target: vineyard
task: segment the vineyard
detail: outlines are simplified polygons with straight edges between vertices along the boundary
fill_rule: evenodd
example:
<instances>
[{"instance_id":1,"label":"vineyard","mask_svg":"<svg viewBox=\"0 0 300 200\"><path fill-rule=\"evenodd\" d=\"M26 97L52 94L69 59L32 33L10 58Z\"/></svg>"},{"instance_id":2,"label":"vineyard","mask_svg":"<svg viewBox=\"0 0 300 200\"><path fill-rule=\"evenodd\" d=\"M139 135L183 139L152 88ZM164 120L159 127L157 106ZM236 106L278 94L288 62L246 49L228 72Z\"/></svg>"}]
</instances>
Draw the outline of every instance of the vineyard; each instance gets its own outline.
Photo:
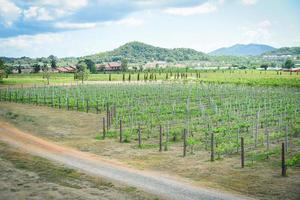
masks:
<instances>
[{"instance_id":1,"label":"vineyard","mask_svg":"<svg viewBox=\"0 0 300 200\"><path fill-rule=\"evenodd\" d=\"M172 150L172 145L182 145L184 157L188 153L195 154L200 150L209 152L211 161L227 155L236 153L242 150L246 152L252 161L260 158L256 156L257 150L263 150L261 156L266 156L280 152L280 143L285 141L285 152L289 147L289 140L299 135L299 102L300 92L299 88L267 87L221 84L191 83L152 83L148 84L142 83L115 83L91 85L51 86L8 89L0 90L0 100L44 106L67 110L74 110L80 112L90 112L99 114L99 122L102 126L97 139L114 138L121 142L136 143L138 148L152 148L161 151ZM245 147L241 150L241 145Z\"/></svg>"}]
</instances>

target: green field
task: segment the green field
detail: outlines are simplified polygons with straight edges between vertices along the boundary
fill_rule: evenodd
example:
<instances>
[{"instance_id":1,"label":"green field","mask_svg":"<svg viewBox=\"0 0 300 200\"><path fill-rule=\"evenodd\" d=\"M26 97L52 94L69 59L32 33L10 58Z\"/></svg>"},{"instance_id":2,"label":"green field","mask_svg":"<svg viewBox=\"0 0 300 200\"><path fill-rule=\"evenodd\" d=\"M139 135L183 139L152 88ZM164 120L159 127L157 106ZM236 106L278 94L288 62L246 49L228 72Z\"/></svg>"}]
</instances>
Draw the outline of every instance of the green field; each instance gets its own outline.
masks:
<instances>
[{"instance_id":1,"label":"green field","mask_svg":"<svg viewBox=\"0 0 300 200\"><path fill-rule=\"evenodd\" d=\"M265 148L267 153L281 141L286 141L290 138L297 137L299 133L299 101L300 93L299 88L293 87L258 86L193 82L154 82L149 83L139 82L131 83L127 82L105 83L99 84L59 86L50 86L1 89L0 100L14 102L47 106L60 109L105 114L104 122L100 120L106 128L97 138L107 137L118 138L122 135L120 140L127 142L137 141L140 148L164 146L168 148L169 143L183 142L183 131L186 130L186 137L187 146L201 150L217 153L218 157L238 152L240 148L240 141L243 136L249 154L260 148ZM158 144L159 130L160 125L162 129L162 141ZM122 130L120 134L119 127L122 120ZM210 149L212 145L216 146L214 150Z\"/></svg>"},{"instance_id":2,"label":"green field","mask_svg":"<svg viewBox=\"0 0 300 200\"><path fill-rule=\"evenodd\" d=\"M274 196L279 191L289 191L291 199L298 195L295 189L298 185L300 158L299 154L300 122L299 102L300 96L299 77L297 73L266 71L212 71L169 73L164 72L148 73L148 79L144 80L146 73L132 73L129 80L129 73L125 74L125 81L122 74L91 74L83 84L74 80L72 74L53 74L50 85L46 85L41 74L13 75L6 79L0 90L0 116L2 120L7 121L29 132L72 147L124 162L135 168L156 170L182 176L198 183L223 189L249 193L254 197L267 199ZM285 142L286 164L289 176L285 179L286 186L282 188L280 175L281 165L281 144ZM242 149L241 140L244 141L245 168L241 169L240 155ZM264 183L270 179L273 183L269 193L264 193L269 185Z\"/></svg>"},{"instance_id":3,"label":"green field","mask_svg":"<svg viewBox=\"0 0 300 200\"><path fill-rule=\"evenodd\" d=\"M136 80L144 81L146 76L148 81L155 81L155 76L157 80L189 80L209 82L220 83L233 83L238 84L259 85L282 86L287 86L300 87L300 75L297 73L270 71L244 70L217 70L215 71L211 70L203 71L205 70L198 71L192 70L186 73L185 70L178 71L168 71L166 70L162 72L150 72L148 73L144 72L140 73L134 72L130 73L130 81L138 81ZM38 73L36 74L19 74L9 75L8 79L3 79L2 85L18 85L25 84L23 85L46 84L47 80L43 78L43 74ZM108 74L89 74L87 81L110 81L109 76L111 76L111 81L123 81L123 73L114 73L110 75ZM74 79L74 74L57 74L51 74L50 80L50 84L61 84L63 83L68 84L72 83L74 84L78 81ZM129 73L125 73L125 81L129 81ZM150 78L152 73L152 79Z\"/></svg>"}]
</instances>

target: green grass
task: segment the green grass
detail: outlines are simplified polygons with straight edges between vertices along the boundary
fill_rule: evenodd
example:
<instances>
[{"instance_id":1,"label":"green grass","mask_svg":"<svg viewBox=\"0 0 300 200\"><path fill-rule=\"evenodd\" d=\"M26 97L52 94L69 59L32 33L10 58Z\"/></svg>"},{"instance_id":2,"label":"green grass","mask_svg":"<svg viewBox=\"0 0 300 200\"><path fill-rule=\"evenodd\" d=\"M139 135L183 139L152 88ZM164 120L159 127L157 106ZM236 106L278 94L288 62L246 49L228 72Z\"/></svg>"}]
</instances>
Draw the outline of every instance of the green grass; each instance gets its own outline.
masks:
<instances>
[{"instance_id":1,"label":"green grass","mask_svg":"<svg viewBox=\"0 0 300 200\"><path fill-rule=\"evenodd\" d=\"M240 70L231 71L227 70L224 71L222 70L217 71L210 70L206 71L199 71L196 73L200 72L200 78L197 76L195 71L189 72L187 74L187 80L195 80L207 82L220 83L232 83L237 84L258 85L283 86L300 87L300 75L296 73L283 72L271 71ZM14 74L9 76L7 79L3 79L2 84L5 85L19 85L23 84L25 85L32 84L30 85L39 84L46 84L47 80L43 78L43 74ZM74 75L72 74L55 73L51 75L50 84L61 84L63 83L68 84L72 83L75 84ZM109 74L90 74L87 81L109 81ZM122 81L123 77L123 73L114 73L110 76L112 81ZM166 72L162 73L155 73L157 80L166 80ZM138 73L132 72L131 77L131 81L137 81ZM168 80L174 80L174 76L177 72L172 72L172 77L170 72L168 72ZM143 81L145 73L140 73L140 81ZM127 72L124 79L128 81L129 74ZM181 80L186 78L180 78L175 80Z\"/></svg>"}]
</instances>

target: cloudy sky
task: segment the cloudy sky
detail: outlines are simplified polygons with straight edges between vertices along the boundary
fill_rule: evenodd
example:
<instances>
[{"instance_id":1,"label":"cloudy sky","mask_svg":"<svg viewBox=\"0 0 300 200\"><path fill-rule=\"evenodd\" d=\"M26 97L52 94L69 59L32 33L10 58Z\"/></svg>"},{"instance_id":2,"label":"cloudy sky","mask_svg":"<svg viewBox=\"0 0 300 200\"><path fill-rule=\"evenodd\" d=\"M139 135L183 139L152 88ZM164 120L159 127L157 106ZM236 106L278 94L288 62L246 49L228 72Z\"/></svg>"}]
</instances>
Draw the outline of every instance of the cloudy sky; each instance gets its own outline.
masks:
<instances>
[{"instance_id":1,"label":"cloudy sky","mask_svg":"<svg viewBox=\"0 0 300 200\"><path fill-rule=\"evenodd\" d=\"M7 56L18 57L23 56L36 57L47 56L51 54L61 57L70 56L80 56L110 50L130 41L140 41L157 46L170 48L179 47L193 48L200 51L207 52L223 46L228 46L238 43L264 43L275 47L290 46L300 46L300 0L294 0L25 0L0 0L0 56Z\"/></svg>"}]
</instances>

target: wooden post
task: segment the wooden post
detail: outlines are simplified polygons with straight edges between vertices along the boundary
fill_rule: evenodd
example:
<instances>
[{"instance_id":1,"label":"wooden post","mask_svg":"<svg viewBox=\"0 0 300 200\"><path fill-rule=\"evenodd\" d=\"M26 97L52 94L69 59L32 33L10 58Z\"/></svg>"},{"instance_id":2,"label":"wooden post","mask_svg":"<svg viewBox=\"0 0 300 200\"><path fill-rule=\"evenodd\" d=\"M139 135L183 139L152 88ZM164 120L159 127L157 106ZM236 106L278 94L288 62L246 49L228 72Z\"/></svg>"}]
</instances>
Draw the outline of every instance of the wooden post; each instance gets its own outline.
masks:
<instances>
[{"instance_id":1,"label":"wooden post","mask_svg":"<svg viewBox=\"0 0 300 200\"><path fill-rule=\"evenodd\" d=\"M61 97L59 97L59 110L61 107Z\"/></svg>"},{"instance_id":2,"label":"wooden post","mask_svg":"<svg viewBox=\"0 0 300 200\"><path fill-rule=\"evenodd\" d=\"M111 124L113 123L113 107L110 112L110 126L111 128Z\"/></svg>"},{"instance_id":3,"label":"wooden post","mask_svg":"<svg viewBox=\"0 0 300 200\"><path fill-rule=\"evenodd\" d=\"M160 128L159 142L159 150L161 153L162 149L162 127L161 124L159 128Z\"/></svg>"},{"instance_id":4,"label":"wooden post","mask_svg":"<svg viewBox=\"0 0 300 200\"><path fill-rule=\"evenodd\" d=\"M76 108L78 112L79 110L79 101L77 97L76 102Z\"/></svg>"},{"instance_id":5,"label":"wooden post","mask_svg":"<svg viewBox=\"0 0 300 200\"><path fill-rule=\"evenodd\" d=\"M67 110L69 110L69 98L67 96Z\"/></svg>"},{"instance_id":6,"label":"wooden post","mask_svg":"<svg viewBox=\"0 0 300 200\"><path fill-rule=\"evenodd\" d=\"M103 117L103 139L105 139L106 132L105 127L105 117Z\"/></svg>"},{"instance_id":7,"label":"wooden post","mask_svg":"<svg viewBox=\"0 0 300 200\"><path fill-rule=\"evenodd\" d=\"M286 125L285 128L285 151L287 154L288 150L288 125Z\"/></svg>"},{"instance_id":8,"label":"wooden post","mask_svg":"<svg viewBox=\"0 0 300 200\"><path fill-rule=\"evenodd\" d=\"M283 141L282 146L282 155L281 153L282 159L282 176L286 176L286 171L285 156L285 145Z\"/></svg>"},{"instance_id":9,"label":"wooden post","mask_svg":"<svg viewBox=\"0 0 300 200\"><path fill-rule=\"evenodd\" d=\"M168 149L169 133L169 121L168 124L166 133L166 137L164 151L167 151Z\"/></svg>"},{"instance_id":10,"label":"wooden post","mask_svg":"<svg viewBox=\"0 0 300 200\"><path fill-rule=\"evenodd\" d=\"M245 138L241 137L241 167L244 168L244 139Z\"/></svg>"},{"instance_id":11,"label":"wooden post","mask_svg":"<svg viewBox=\"0 0 300 200\"><path fill-rule=\"evenodd\" d=\"M186 139L187 141L187 131L188 130L184 129L183 138L183 157L187 156L186 155L186 151L187 143Z\"/></svg>"},{"instance_id":12,"label":"wooden post","mask_svg":"<svg viewBox=\"0 0 300 200\"><path fill-rule=\"evenodd\" d=\"M214 161L214 133L211 133L211 161Z\"/></svg>"},{"instance_id":13,"label":"wooden post","mask_svg":"<svg viewBox=\"0 0 300 200\"><path fill-rule=\"evenodd\" d=\"M97 99L96 104L96 111L97 115L99 112L99 105L97 104L99 104Z\"/></svg>"},{"instance_id":14,"label":"wooden post","mask_svg":"<svg viewBox=\"0 0 300 200\"><path fill-rule=\"evenodd\" d=\"M122 132L122 120L120 118L120 143L124 142L123 141Z\"/></svg>"},{"instance_id":15,"label":"wooden post","mask_svg":"<svg viewBox=\"0 0 300 200\"><path fill-rule=\"evenodd\" d=\"M138 126L138 145L140 149L141 147L141 141L142 143L141 138L141 134L140 123Z\"/></svg>"},{"instance_id":16,"label":"wooden post","mask_svg":"<svg viewBox=\"0 0 300 200\"><path fill-rule=\"evenodd\" d=\"M108 131L109 127L109 107L107 102L106 108L107 106L106 111L106 118L107 124L106 122L107 128Z\"/></svg>"},{"instance_id":17,"label":"wooden post","mask_svg":"<svg viewBox=\"0 0 300 200\"><path fill-rule=\"evenodd\" d=\"M87 98L86 103L86 111L88 114L89 110L89 100Z\"/></svg>"},{"instance_id":18,"label":"wooden post","mask_svg":"<svg viewBox=\"0 0 300 200\"><path fill-rule=\"evenodd\" d=\"M110 129L110 128L111 124L110 126L111 122L111 116L110 118L111 114L110 115L111 111L108 111L108 115L107 124L107 130Z\"/></svg>"}]
</instances>

